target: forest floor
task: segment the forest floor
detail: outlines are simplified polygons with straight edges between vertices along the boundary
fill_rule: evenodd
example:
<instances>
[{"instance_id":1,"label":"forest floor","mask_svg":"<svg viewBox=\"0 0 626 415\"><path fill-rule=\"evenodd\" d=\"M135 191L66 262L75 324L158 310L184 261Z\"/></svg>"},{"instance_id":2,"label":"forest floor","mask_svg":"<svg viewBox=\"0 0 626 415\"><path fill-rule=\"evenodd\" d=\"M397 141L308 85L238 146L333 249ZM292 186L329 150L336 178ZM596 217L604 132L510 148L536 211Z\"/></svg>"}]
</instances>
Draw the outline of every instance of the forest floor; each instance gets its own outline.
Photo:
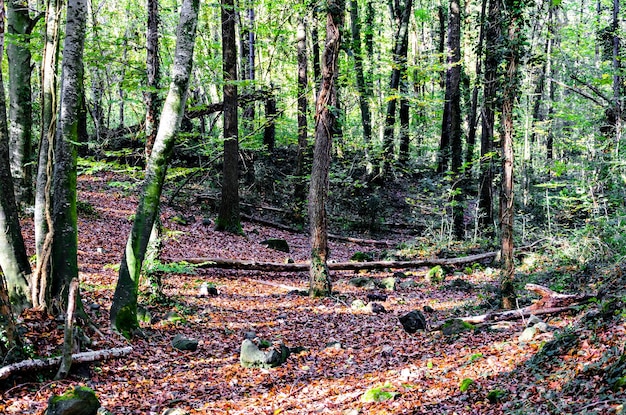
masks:
<instances>
[{"instance_id":1,"label":"forest floor","mask_svg":"<svg viewBox=\"0 0 626 415\"><path fill-rule=\"evenodd\" d=\"M162 414L166 408L181 408L192 414L624 414L625 389L612 390L608 373L624 352L625 320L623 312L593 318L594 305L544 318L550 329L525 342L519 339L527 321L518 320L447 336L440 331L405 332L397 319L401 314L428 306L434 310L426 316L432 322L456 316L482 314L493 295L498 273L487 264L451 273L440 283L426 281L427 268L404 270L405 278L417 282L392 291L373 290L388 297L381 303L387 312L376 314L351 306L357 298L367 303L369 290L348 284L355 272L333 272L333 298L315 299L290 293L289 287L307 288L308 273L278 273L165 266L161 279L168 301L156 302L144 296L139 300L152 313L152 321L142 324L142 334L129 341L110 331L108 316L119 264L135 211L137 190L123 173L103 170L79 176L79 257L81 292L85 308L102 335L87 326L84 330L93 343L83 348L95 350L132 345L132 353L115 359L74 366L68 379L52 382L53 372L19 373L0 383L0 414L42 414L51 395L62 393L78 384L94 389L103 407L114 414ZM161 263L195 257L213 257L278 262L308 260L308 238L302 233L284 231L244 221L245 237L216 232L195 203L182 212L188 219L187 225L174 218L182 213L166 206L161 215L166 230ZM270 341L307 349L291 355L282 366L270 369L246 369L239 364L239 351L246 332ZM34 356L58 355L63 338L62 321L29 309L19 319ZM373 246L331 241L331 259L346 262L357 252L372 252ZM200 341L196 352L173 349L171 341L177 333ZM268 238L283 238L290 244L290 254L268 249L259 243ZM197 296L202 282L213 284L218 290L217 296ZM394 244L409 244L415 239L412 235L389 234ZM26 218L23 231L32 254L32 223ZM377 279L393 276L394 270L358 274Z\"/></svg>"}]
</instances>

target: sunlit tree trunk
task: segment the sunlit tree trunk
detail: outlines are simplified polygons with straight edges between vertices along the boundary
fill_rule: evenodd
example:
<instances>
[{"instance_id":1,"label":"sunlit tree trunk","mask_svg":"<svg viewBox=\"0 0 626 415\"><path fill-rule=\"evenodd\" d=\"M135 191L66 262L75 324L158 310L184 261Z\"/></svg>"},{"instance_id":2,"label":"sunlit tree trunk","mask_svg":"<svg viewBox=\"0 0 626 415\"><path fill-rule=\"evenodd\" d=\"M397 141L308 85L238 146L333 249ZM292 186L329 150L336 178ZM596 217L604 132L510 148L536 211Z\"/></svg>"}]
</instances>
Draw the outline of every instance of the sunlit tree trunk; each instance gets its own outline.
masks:
<instances>
[{"instance_id":1,"label":"sunlit tree trunk","mask_svg":"<svg viewBox=\"0 0 626 415\"><path fill-rule=\"evenodd\" d=\"M224 153L222 191L221 202L215 228L220 231L226 231L238 234L242 233L240 217L239 194L239 169L238 164L239 158L238 125L237 66L237 50L236 45L234 0L222 0L221 14L222 28L222 47L224 84L223 88L224 104Z\"/></svg>"},{"instance_id":2,"label":"sunlit tree trunk","mask_svg":"<svg viewBox=\"0 0 626 415\"><path fill-rule=\"evenodd\" d=\"M327 0L326 44L322 60L322 74L320 90L316 106L315 135L315 144L309 194L309 207L308 211L310 226L311 258L309 293L311 297L327 296L331 294L331 281L327 263L328 257L328 244L326 204L329 186L329 172L333 137L337 132L337 100L336 81L338 70L338 60L341 43L341 32L344 21L345 0Z\"/></svg>"},{"instance_id":3,"label":"sunlit tree trunk","mask_svg":"<svg viewBox=\"0 0 626 415\"><path fill-rule=\"evenodd\" d=\"M8 0L7 5L7 13L8 33L14 38L6 46L8 61L9 83L9 109L8 114L12 172L18 205L32 205L33 201L32 174L32 128L31 67L30 36L35 23L29 14L28 2L24 0Z\"/></svg>"},{"instance_id":4,"label":"sunlit tree trunk","mask_svg":"<svg viewBox=\"0 0 626 415\"><path fill-rule=\"evenodd\" d=\"M148 242L158 210L169 157L183 116L192 66L199 6L199 0L185 0L182 5L178 27L176 47L169 91L164 103L156 139L148 163L142 190L133 225L120 266L118 279L110 312L111 327L128 337L138 328L137 313L137 302L139 278Z\"/></svg>"},{"instance_id":5,"label":"sunlit tree trunk","mask_svg":"<svg viewBox=\"0 0 626 415\"><path fill-rule=\"evenodd\" d=\"M494 234L493 190L494 168L494 125L498 86L499 49L501 42L501 0L489 0L488 17L486 23L485 58L485 71L481 128L481 167L479 191L479 221L488 236Z\"/></svg>"},{"instance_id":6,"label":"sunlit tree trunk","mask_svg":"<svg viewBox=\"0 0 626 415\"><path fill-rule=\"evenodd\" d=\"M502 266L500 279L502 302L502 308L509 309L516 307L516 296L514 284L515 267L513 251L514 203L514 182L513 178L514 158L514 135L513 112L519 89L519 66L521 50L520 41L522 37L523 24L522 20L523 10L523 5L514 0L504 0L508 30L507 36L506 71L503 85L502 106L502 132L501 136L502 148L502 179L500 201L501 243Z\"/></svg>"},{"instance_id":7,"label":"sunlit tree trunk","mask_svg":"<svg viewBox=\"0 0 626 415\"><path fill-rule=\"evenodd\" d=\"M12 177L10 172L9 149L9 136L6 115L6 104L2 77L0 73L0 122L0 191L1 195L0 200L0 266L4 275L0 275L0 279L6 279L6 287L2 281L0 290L8 291L6 300L0 297L0 305L5 300L10 302L17 314L31 305L28 282L31 272L20 227ZM0 55L1 57L4 44L4 4L1 4L0 13ZM0 331L5 324L8 331L12 318L10 314L4 317L6 321L0 321Z\"/></svg>"},{"instance_id":8,"label":"sunlit tree trunk","mask_svg":"<svg viewBox=\"0 0 626 415\"><path fill-rule=\"evenodd\" d=\"M35 245L37 261L36 271L31 284L33 306L39 307L50 307L50 251L49 246L52 242L52 236L49 232L52 227L51 197L52 175L52 151L56 134L57 80L59 45L60 19L62 8L62 0L49 0L47 4L46 15L45 43L42 57L41 80L42 91L41 96L41 127L36 184L34 221L35 233ZM44 245L49 245L45 250Z\"/></svg>"},{"instance_id":9,"label":"sunlit tree trunk","mask_svg":"<svg viewBox=\"0 0 626 415\"><path fill-rule=\"evenodd\" d=\"M21 340L16 329L14 316L12 310L6 285L4 279L0 275L0 358L4 365L5 364L12 363L21 353L22 347Z\"/></svg>"},{"instance_id":10,"label":"sunlit tree trunk","mask_svg":"<svg viewBox=\"0 0 626 415\"><path fill-rule=\"evenodd\" d=\"M359 16L359 6L357 0L350 0L350 8L352 40L352 50L354 62L354 68L357 87L363 132L363 139L365 143L366 152L371 143L372 131L371 109L370 111L368 89L365 80L363 58L362 54L361 29L361 24Z\"/></svg>"},{"instance_id":11,"label":"sunlit tree trunk","mask_svg":"<svg viewBox=\"0 0 626 415\"><path fill-rule=\"evenodd\" d=\"M80 106L84 94L83 81L83 53L87 14L87 0L70 0L67 6L67 17L62 65L60 100L60 110L54 147L54 163L52 184L53 194L52 209L53 229L51 252L51 288L52 308L54 312L64 311L67 306L70 285L74 279L78 278L77 247L77 213L76 206L77 162L78 122Z\"/></svg>"}]
</instances>

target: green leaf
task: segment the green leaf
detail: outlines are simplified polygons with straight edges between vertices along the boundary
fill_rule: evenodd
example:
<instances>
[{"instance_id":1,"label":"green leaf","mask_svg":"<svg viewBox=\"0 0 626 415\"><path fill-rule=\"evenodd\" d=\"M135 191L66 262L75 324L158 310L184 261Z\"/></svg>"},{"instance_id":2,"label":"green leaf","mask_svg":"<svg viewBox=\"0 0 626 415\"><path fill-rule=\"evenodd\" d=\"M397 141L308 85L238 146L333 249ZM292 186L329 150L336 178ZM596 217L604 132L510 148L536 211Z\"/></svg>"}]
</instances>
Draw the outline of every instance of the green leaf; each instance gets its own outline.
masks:
<instances>
[{"instance_id":1,"label":"green leaf","mask_svg":"<svg viewBox=\"0 0 626 415\"><path fill-rule=\"evenodd\" d=\"M366 391L361 397L361 401L365 403L374 402L381 402L393 399L401 393L394 391L387 390L392 387L388 383L382 386L373 388Z\"/></svg>"},{"instance_id":2,"label":"green leaf","mask_svg":"<svg viewBox=\"0 0 626 415\"><path fill-rule=\"evenodd\" d=\"M459 386L460 391L465 393L474 382L474 380L470 378L466 378L462 380Z\"/></svg>"}]
</instances>

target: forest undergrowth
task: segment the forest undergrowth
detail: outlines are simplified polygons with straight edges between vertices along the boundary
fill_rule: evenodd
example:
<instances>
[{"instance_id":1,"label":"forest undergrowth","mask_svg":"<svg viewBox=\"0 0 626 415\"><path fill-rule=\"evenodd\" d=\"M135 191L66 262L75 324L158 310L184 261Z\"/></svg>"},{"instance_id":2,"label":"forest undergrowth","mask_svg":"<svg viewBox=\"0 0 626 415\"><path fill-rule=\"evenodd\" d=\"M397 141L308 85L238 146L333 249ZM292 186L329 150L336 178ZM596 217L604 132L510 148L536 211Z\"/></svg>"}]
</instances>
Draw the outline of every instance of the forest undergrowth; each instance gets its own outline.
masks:
<instances>
[{"instance_id":1,"label":"forest undergrowth","mask_svg":"<svg viewBox=\"0 0 626 415\"><path fill-rule=\"evenodd\" d=\"M211 197L219 179L209 180L210 174L198 174L160 211L164 229L162 254L152 272L163 283L163 296L153 296L147 282L141 287L142 333L129 341L110 331L108 313L117 277L117 269L132 222L141 172L112 164L81 161L79 181L79 263L82 300L93 326L83 324L83 351L133 345L132 354L111 360L73 366L69 379L51 381L54 371L16 374L1 382L0 414L42 414L51 395L61 393L78 384L94 388L103 407L114 414L161 414L168 408L180 408L191 414L625 414L626 357L624 353L626 264L619 250L620 229L614 216L597 219L586 217L574 224L552 217L548 234L546 222L525 223L523 214L518 217L517 281L520 308L536 299L522 289L530 281L564 293L601 293L597 300L563 313L539 317L547 325L531 337L521 337L530 321L523 319L473 327L450 336L438 330L406 333L397 318L412 310L422 310L430 324L457 316L478 315L497 308L498 265L487 261L458 268L333 272L333 297L314 300L292 289L307 290L308 274L229 270L195 267L180 260L197 257L296 263L308 260L308 237L292 211L289 176L277 165L257 163L242 187L245 214L265 221L243 220L244 236L215 232ZM463 243L451 241L447 185L426 171L399 172L384 185L369 181L346 165L331 174L331 233L385 241L388 247L331 240L332 261L457 257L498 248L473 228L471 210L466 214L467 240ZM59 355L63 339L63 321L34 310L25 311L18 322L33 358ZM250 336L300 349L274 369L245 369L239 365L239 350L244 337ZM197 351L179 351L170 344L177 333L199 341ZM165 199L172 196L190 170L172 168ZM396 277L395 288L387 290L376 284L360 288L351 282L357 276L379 281ZM260 243L270 238L286 239L291 252L273 251ZM23 218L23 230L30 254L33 250L32 219ZM199 296L203 282L217 289L217 296ZM383 311L362 307L374 298L383 306ZM278 230L267 222L280 222L287 227Z\"/></svg>"}]
</instances>

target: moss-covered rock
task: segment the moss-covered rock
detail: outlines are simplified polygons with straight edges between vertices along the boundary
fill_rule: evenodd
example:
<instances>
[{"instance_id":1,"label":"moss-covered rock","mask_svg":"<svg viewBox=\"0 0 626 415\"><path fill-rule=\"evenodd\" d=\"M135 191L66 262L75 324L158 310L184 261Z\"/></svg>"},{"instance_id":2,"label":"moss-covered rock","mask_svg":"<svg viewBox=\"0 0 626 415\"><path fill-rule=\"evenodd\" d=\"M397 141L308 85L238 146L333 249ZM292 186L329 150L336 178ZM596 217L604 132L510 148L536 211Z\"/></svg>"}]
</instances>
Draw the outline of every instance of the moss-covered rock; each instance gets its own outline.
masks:
<instances>
[{"instance_id":1,"label":"moss-covered rock","mask_svg":"<svg viewBox=\"0 0 626 415\"><path fill-rule=\"evenodd\" d=\"M46 415L97 415L100 404L96 396L94 391L86 387L76 387L75 389L68 391L62 395L55 395L50 398L48 403L48 407L46 411Z\"/></svg>"}]
</instances>

